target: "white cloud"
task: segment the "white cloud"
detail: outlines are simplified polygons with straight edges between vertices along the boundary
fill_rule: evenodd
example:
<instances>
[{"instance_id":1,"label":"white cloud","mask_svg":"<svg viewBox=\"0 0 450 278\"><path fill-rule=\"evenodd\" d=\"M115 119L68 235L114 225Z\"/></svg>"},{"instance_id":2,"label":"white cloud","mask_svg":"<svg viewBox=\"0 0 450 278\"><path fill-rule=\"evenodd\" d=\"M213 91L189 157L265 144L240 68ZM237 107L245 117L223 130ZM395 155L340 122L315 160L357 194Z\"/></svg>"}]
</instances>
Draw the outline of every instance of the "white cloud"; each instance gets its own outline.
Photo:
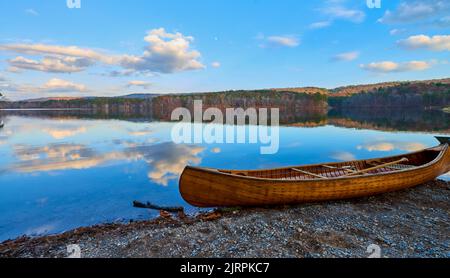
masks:
<instances>
[{"instance_id":1,"label":"white cloud","mask_svg":"<svg viewBox=\"0 0 450 278\"><path fill-rule=\"evenodd\" d=\"M332 60L337 61L352 61L358 58L360 54L361 53L357 51L353 51L351 52L347 52L338 54L333 57Z\"/></svg>"},{"instance_id":2,"label":"white cloud","mask_svg":"<svg viewBox=\"0 0 450 278\"><path fill-rule=\"evenodd\" d=\"M345 0L325 0L322 8L319 8L317 11L321 13L327 19L322 21L316 22L310 25L309 28L313 29L324 28L329 26L336 20L343 20L355 23L360 23L364 21L366 17L366 15L364 11L358 8L354 7L348 7L347 5L349 1Z\"/></svg>"},{"instance_id":3,"label":"white cloud","mask_svg":"<svg viewBox=\"0 0 450 278\"><path fill-rule=\"evenodd\" d=\"M275 36L270 36L265 39L266 43L260 46L263 47L271 46L286 47L296 47L300 45L300 41L296 36L286 35L279 35Z\"/></svg>"},{"instance_id":4,"label":"white cloud","mask_svg":"<svg viewBox=\"0 0 450 278\"><path fill-rule=\"evenodd\" d=\"M144 52L141 56L128 55L113 55L104 53L96 50L74 46L65 46L41 44L6 44L0 45L0 50L30 55L41 55L46 57L41 61L32 60L21 56L11 60L11 70L27 69L54 72L74 72L84 70L98 62L108 65L122 66L123 70L115 71L119 73L126 72L127 74L136 73L148 74L149 73L170 73L201 69L205 67L199 60L201 56L200 52L191 49L191 44L195 38L178 33L167 33L163 28L150 30L144 39L148 44Z\"/></svg>"},{"instance_id":5,"label":"white cloud","mask_svg":"<svg viewBox=\"0 0 450 278\"><path fill-rule=\"evenodd\" d=\"M355 9L351 9L338 5L332 5L322 9L322 13L329 16L333 19L340 19L350 21L356 23L360 23L364 21L366 15L363 11Z\"/></svg>"},{"instance_id":6,"label":"white cloud","mask_svg":"<svg viewBox=\"0 0 450 278\"><path fill-rule=\"evenodd\" d=\"M112 77L127 76L132 76L135 72L134 70L128 69L126 70L114 70L106 74L103 74L103 75Z\"/></svg>"},{"instance_id":7,"label":"white cloud","mask_svg":"<svg viewBox=\"0 0 450 278\"><path fill-rule=\"evenodd\" d=\"M6 84L0 83L0 88L1 88L8 92L13 92L26 93L31 95L38 93L65 93L76 92L80 93L89 92L88 88L83 84L76 83L69 81L61 79L56 78L52 78L44 84L40 86L33 85L27 84L21 83L23 84L5 83Z\"/></svg>"},{"instance_id":8,"label":"white cloud","mask_svg":"<svg viewBox=\"0 0 450 278\"><path fill-rule=\"evenodd\" d=\"M128 82L127 87L131 87L135 86L137 87L141 87L145 89L149 89L147 88L151 87L152 83L146 81L134 80L133 80Z\"/></svg>"},{"instance_id":9,"label":"white cloud","mask_svg":"<svg viewBox=\"0 0 450 278\"><path fill-rule=\"evenodd\" d=\"M435 17L450 10L450 3L447 1L437 0L418 0L414 1L402 1L394 11L388 10L385 13L378 21L382 23L408 23L417 21L422 20L426 20L430 18Z\"/></svg>"},{"instance_id":10,"label":"white cloud","mask_svg":"<svg viewBox=\"0 0 450 278\"><path fill-rule=\"evenodd\" d=\"M38 12L33 9L29 8L30 9L26 9L25 12L26 14L34 16L38 16L39 14Z\"/></svg>"},{"instance_id":11,"label":"white cloud","mask_svg":"<svg viewBox=\"0 0 450 278\"><path fill-rule=\"evenodd\" d=\"M164 28L150 30L145 38L145 40L148 44L144 53L142 56L130 56L126 55L122 57L120 64L125 68L134 70L138 72L148 72L171 73L192 70L203 69L205 66L198 60L201 56L200 52L190 49L190 44L193 42L194 38L190 36L185 36L179 32L175 33L167 33Z\"/></svg>"},{"instance_id":12,"label":"white cloud","mask_svg":"<svg viewBox=\"0 0 450 278\"><path fill-rule=\"evenodd\" d=\"M39 89L40 91L49 92L83 92L87 91L87 89L85 85L81 84L79 84L64 80L55 78L51 79L46 83Z\"/></svg>"},{"instance_id":13,"label":"white cloud","mask_svg":"<svg viewBox=\"0 0 450 278\"><path fill-rule=\"evenodd\" d=\"M406 31L404 30L406 29L393 29L391 30L390 30L389 34L393 36L396 35L400 34Z\"/></svg>"},{"instance_id":14,"label":"white cloud","mask_svg":"<svg viewBox=\"0 0 450 278\"><path fill-rule=\"evenodd\" d=\"M87 67L92 65L93 63L90 59L73 57L68 56L59 58L53 57L45 57L40 61L29 59L22 56L18 56L18 57L8 60L9 66L10 66L9 70L12 72L18 72L21 70L31 70L47 72L58 73L69 73L84 71Z\"/></svg>"},{"instance_id":15,"label":"white cloud","mask_svg":"<svg viewBox=\"0 0 450 278\"><path fill-rule=\"evenodd\" d=\"M107 55L91 49L86 48L82 48L75 46L61 46L57 45L35 44L5 44L0 46L0 50L26 54L31 55L42 55L65 56L76 57L90 59L108 64L115 64L120 61L120 57Z\"/></svg>"},{"instance_id":16,"label":"white cloud","mask_svg":"<svg viewBox=\"0 0 450 278\"><path fill-rule=\"evenodd\" d=\"M318 21L320 22L315 22L309 25L309 28L312 29L320 29L328 27L331 25L331 21Z\"/></svg>"},{"instance_id":17,"label":"white cloud","mask_svg":"<svg viewBox=\"0 0 450 278\"><path fill-rule=\"evenodd\" d=\"M400 63L389 61L384 61L380 62L375 62L367 64L361 64L360 67L365 70L373 72L382 73L398 72L413 71L420 71L428 69L433 65L433 62L421 61L412 61Z\"/></svg>"},{"instance_id":18,"label":"white cloud","mask_svg":"<svg viewBox=\"0 0 450 278\"><path fill-rule=\"evenodd\" d=\"M216 61L214 62L212 62L211 65L213 68L219 68L221 65L221 63Z\"/></svg>"},{"instance_id":19,"label":"white cloud","mask_svg":"<svg viewBox=\"0 0 450 278\"><path fill-rule=\"evenodd\" d=\"M403 47L410 49L426 49L434 51L450 51L450 35L436 35L431 37L424 35L418 35L412 36L404 40L398 41L398 44Z\"/></svg>"}]
</instances>

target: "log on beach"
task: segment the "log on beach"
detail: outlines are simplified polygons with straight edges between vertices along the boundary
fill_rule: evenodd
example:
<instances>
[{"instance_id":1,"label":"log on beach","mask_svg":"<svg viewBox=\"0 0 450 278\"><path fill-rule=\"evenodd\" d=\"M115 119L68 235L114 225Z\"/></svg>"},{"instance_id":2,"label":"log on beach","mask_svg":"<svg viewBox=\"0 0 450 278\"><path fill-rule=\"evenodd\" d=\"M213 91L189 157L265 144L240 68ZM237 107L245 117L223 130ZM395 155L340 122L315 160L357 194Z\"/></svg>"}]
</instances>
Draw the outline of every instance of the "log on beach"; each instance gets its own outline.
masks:
<instances>
[{"instance_id":1,"label":"log on beach","mask_svg":"<svg viewBox=\"0 0 450 278\"><path fill-rule=\"evenodd\" d=\"M169 212L177 212L184 211L184 208L182 207L178 207L162 206L156 205L149 202L144 203L137 201L133 201L133 206L137 208L145 208L157 210L161 210Z\"/></svg>"}]
</instances>

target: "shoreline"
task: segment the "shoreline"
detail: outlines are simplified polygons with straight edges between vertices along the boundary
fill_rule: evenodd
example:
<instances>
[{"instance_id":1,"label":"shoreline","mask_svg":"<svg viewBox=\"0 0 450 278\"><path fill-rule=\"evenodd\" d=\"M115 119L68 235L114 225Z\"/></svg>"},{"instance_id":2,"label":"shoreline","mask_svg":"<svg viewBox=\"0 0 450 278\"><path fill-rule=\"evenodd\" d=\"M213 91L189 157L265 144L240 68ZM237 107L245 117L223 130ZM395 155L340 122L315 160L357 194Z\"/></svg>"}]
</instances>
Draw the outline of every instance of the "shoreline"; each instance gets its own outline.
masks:
<instances>
[{"instance_id":1,"label":"shoreline","mask_svg":"<svg viewBox=\"0 0 450 278\"><path fill-rule=\"evenodd\" d=\"M226 257L368 257L367 248L370 244L380 245L382 257L450 257L450 238L448 234L450 227L450 181L436 180L411 189L370 197L349 200L266 208L237 208L221 209L191 217L178 214L164 214L156 219L119 224L103 224L87 227L82 227L60 234L32 238L24 236L0 243L0 257L67 257L67 245L76 244L80 246L82 257Z\"/></svg>"},{"instance_id":2,"label":"shoreline","mask_svg":"<svg viewBox=\"0 0 450 278\"><path fill-rule=\"evenodd\" d=\"M81 111L79 110L84 111L92 110L94 109L82 108L2 108L4 109L0 109L0 111Z\"/></svg>"}]
</instances>

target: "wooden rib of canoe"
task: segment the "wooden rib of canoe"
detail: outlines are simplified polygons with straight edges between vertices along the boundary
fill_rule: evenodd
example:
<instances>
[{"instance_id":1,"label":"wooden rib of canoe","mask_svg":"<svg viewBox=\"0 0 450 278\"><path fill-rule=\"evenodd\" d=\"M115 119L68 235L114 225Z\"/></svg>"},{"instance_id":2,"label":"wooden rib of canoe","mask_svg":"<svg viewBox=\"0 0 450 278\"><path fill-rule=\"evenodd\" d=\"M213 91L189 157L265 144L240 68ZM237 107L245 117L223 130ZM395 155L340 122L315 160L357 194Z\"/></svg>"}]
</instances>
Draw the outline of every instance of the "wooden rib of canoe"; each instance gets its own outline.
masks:
<instances>
[{"instance_id":1,"label":"wooden rib of canoe","mask_svg":"<svg viewBox=\"0 0 450 278\"><path fill-rule=\"evenodd\" d=\"M442 144L438 146L420 151L407 154L382 158L300 166L261 170L222 170L187 166L180 177L179 188L182 197L192 205L200 207L253 206L291 204L343 199L368 196L404 189L422 184L450 171L450 138L440 136L438 139Z\"/></svg>"}]
</instances>

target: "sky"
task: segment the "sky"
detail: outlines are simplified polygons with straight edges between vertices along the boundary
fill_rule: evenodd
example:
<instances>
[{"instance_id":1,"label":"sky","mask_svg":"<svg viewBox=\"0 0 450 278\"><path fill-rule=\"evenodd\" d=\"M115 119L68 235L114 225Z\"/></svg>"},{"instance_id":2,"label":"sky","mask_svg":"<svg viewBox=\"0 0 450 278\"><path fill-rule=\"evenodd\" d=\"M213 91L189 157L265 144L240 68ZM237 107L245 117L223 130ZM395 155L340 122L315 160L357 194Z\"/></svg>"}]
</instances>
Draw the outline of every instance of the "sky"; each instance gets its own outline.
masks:
<instances>
[{"instance_id":1,"label":"sky","mask_svg":"<svg viewBox=\"0 0 450 278\"><path fill-rule=\"evenodd\" d=\"M11 100L46 97L114 96L132 93L176 93L313 86L329 88L346 85L402 80L418 80L450 77L449 57L450 49L450 0L329 0L317 1L295 0L134 0L130 1L108 0L81 0L79 9L75 0L69 6L66 0L22 0L12 1L0 0L0 92Z\"/></svg>"}]
</instances>

